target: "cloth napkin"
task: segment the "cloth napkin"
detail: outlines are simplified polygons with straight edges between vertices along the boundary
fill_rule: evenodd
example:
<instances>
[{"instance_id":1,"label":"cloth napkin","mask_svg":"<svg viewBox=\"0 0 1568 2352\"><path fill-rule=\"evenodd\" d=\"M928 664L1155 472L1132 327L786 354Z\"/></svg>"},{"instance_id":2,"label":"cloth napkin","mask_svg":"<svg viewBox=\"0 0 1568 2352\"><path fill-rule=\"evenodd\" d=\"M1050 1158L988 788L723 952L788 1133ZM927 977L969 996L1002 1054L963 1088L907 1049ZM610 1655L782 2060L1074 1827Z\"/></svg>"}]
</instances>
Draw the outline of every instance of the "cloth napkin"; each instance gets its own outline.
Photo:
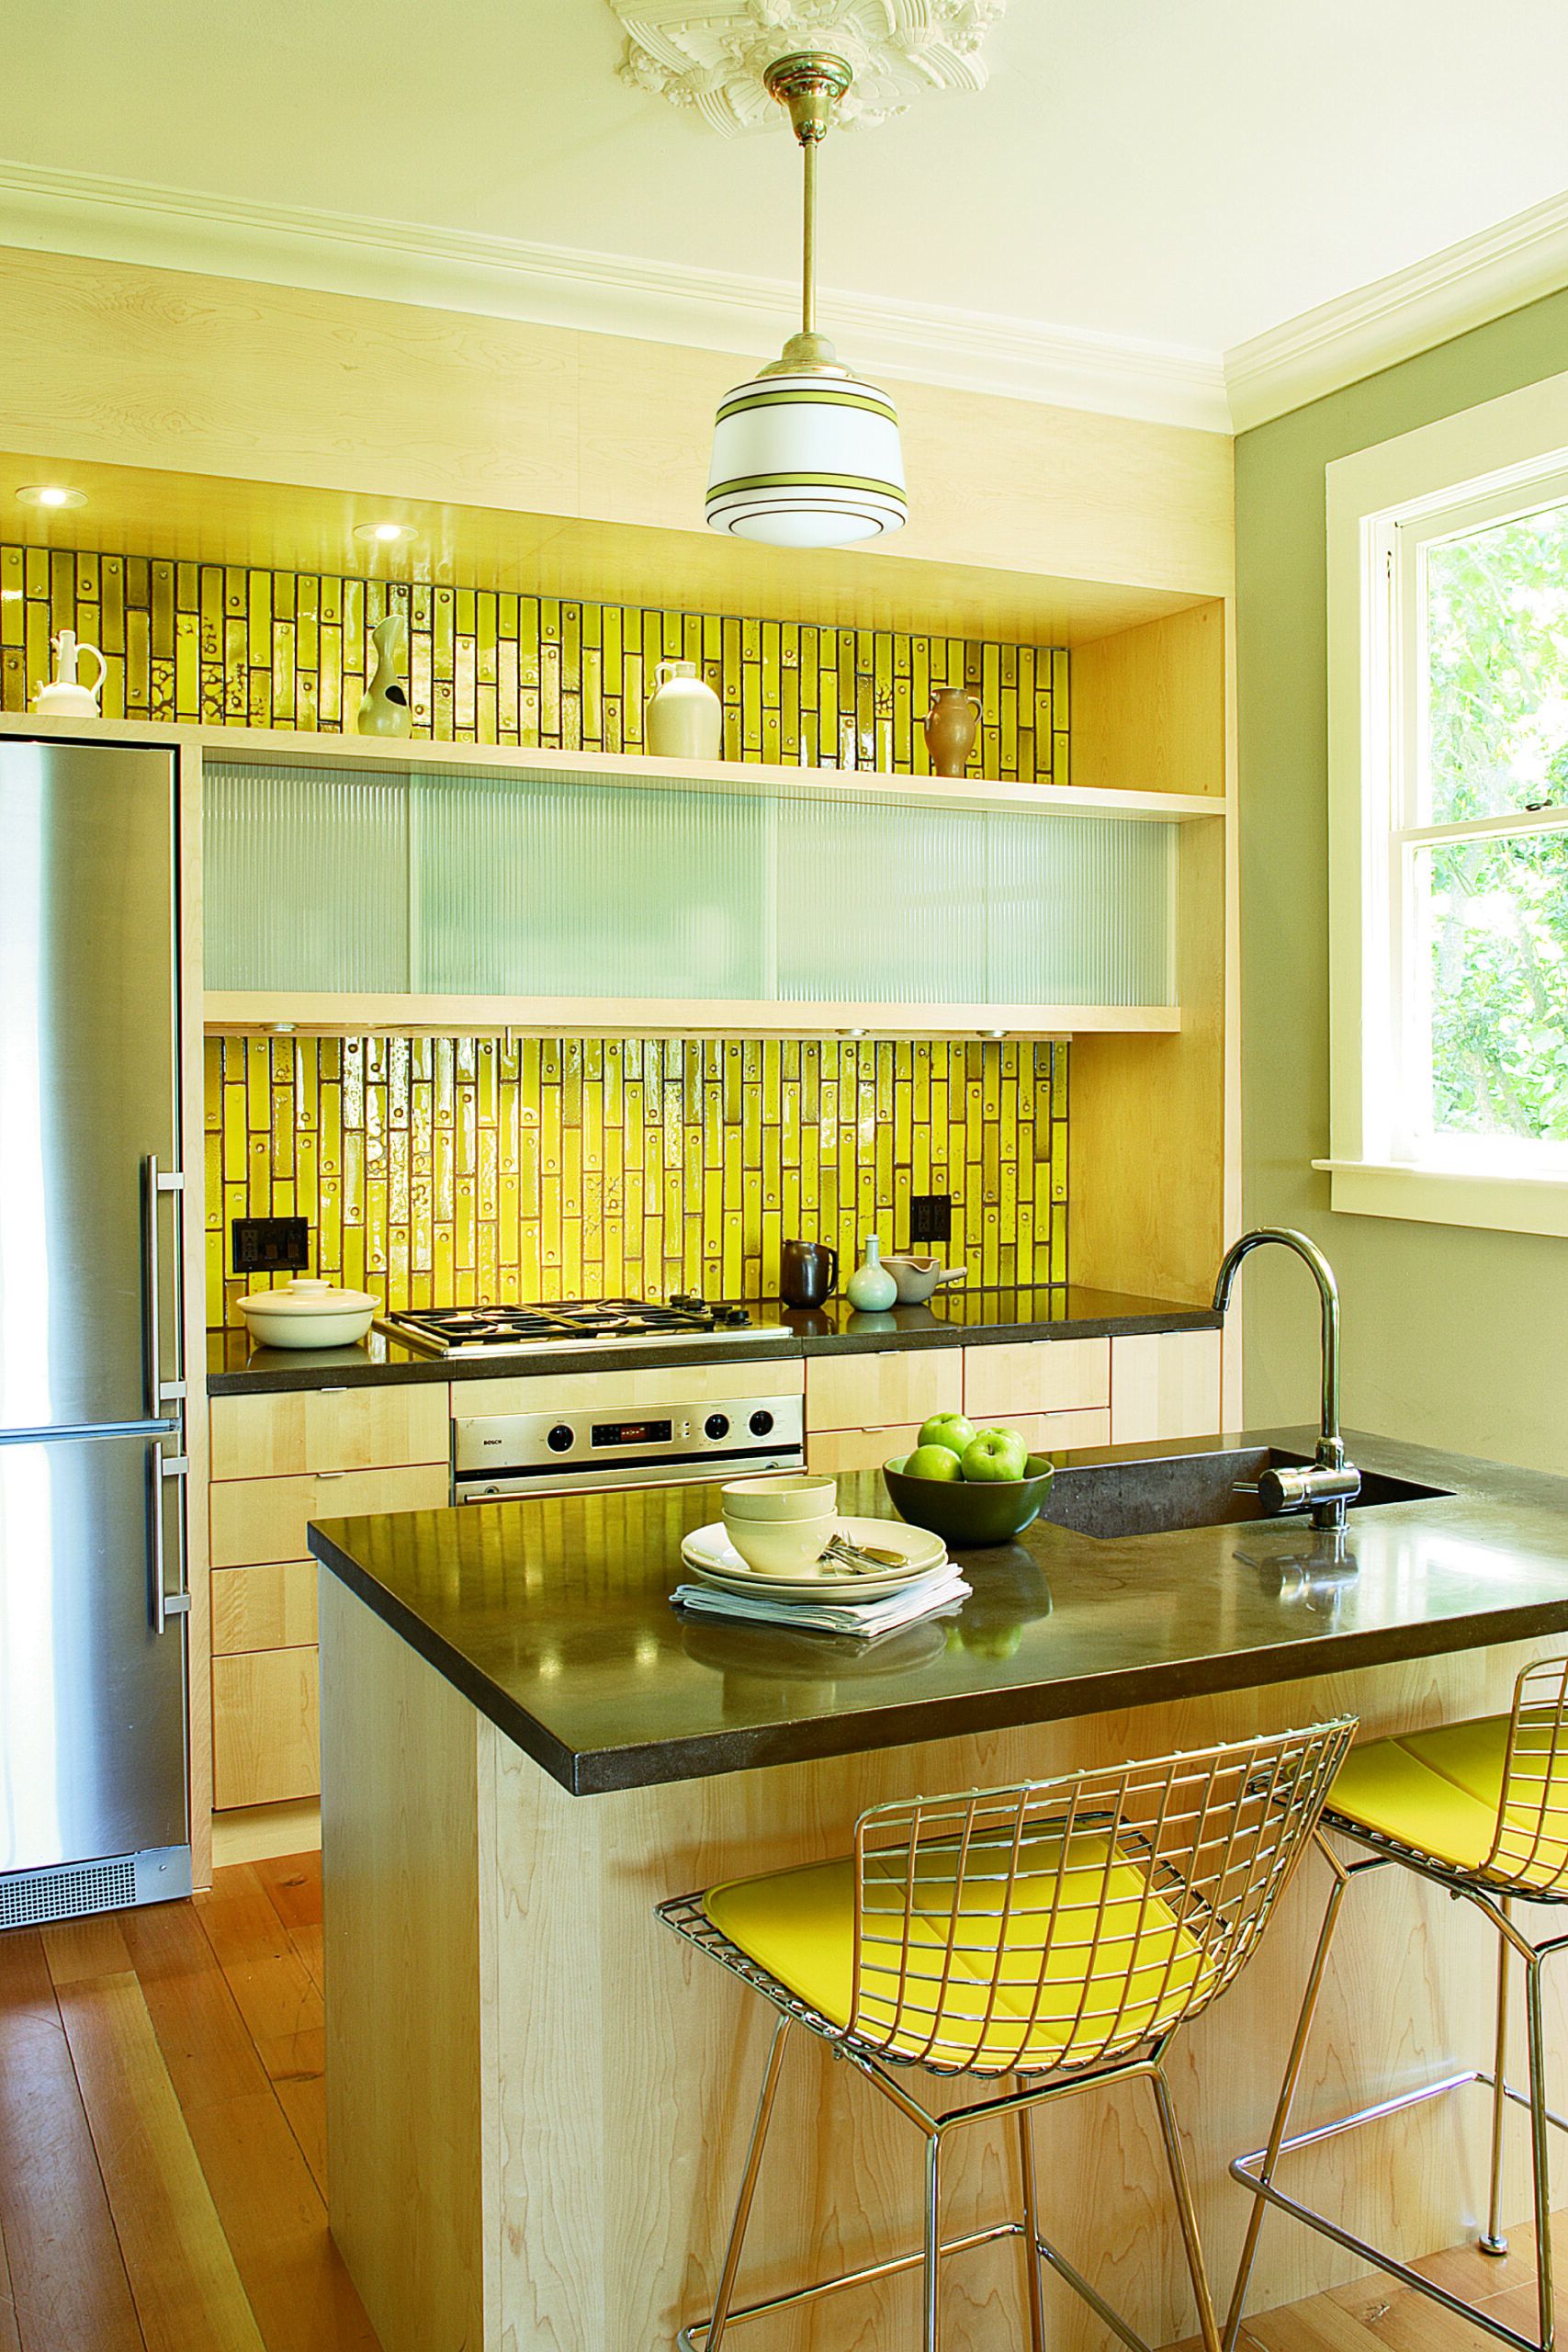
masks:
<instances>
[{"instance_id":1,"label":"cloth napkin","mask_svg":"<svg viewBox=\"0 0 1568 2352\"><path fill-rule=\"evenodd\" d=\"M869 1639L931 1616L951 1612L970 1596L972 1589L950 1561L882 1600L840 1605L827 1601L784 1600L728 1591L707 1584L682 1583L671 1596L673 1605L697 1614Z\"/></svg>"}]
</instances>

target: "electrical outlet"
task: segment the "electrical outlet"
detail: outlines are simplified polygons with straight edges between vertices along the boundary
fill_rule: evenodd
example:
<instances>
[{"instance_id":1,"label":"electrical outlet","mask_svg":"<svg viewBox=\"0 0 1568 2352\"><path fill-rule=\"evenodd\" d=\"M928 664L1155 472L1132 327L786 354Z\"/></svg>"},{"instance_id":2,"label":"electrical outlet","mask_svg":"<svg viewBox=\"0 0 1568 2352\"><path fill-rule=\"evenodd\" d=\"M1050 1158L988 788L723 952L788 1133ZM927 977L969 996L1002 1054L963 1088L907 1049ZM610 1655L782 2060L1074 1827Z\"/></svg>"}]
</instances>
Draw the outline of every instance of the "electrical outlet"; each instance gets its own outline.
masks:
<instances>
[{"instance_id":1,"label":"electrical outlet","mask_svg":"<svg viewBox=\"0 0 1568 2352\"><path fill-rule=\"evenodd\" d=\"M231 1253L233 1272L243 1274L308 1270L310 1262L308 1221L302 1218L282 1217L240 1217L231 1221Z\"/></svg>"},{"instance_id":2,"label":"electrical outlet","mask_svg":"<svg viewBox=\"0 0 1568 2352\"><path fill-rule=\"evenodd\" d=\"M952 1195L942 1194L912 1196L910 1204L909 1236L911 1246L925 1242L949 1242L952 1235Z\"/></svg>"}]
</instances>

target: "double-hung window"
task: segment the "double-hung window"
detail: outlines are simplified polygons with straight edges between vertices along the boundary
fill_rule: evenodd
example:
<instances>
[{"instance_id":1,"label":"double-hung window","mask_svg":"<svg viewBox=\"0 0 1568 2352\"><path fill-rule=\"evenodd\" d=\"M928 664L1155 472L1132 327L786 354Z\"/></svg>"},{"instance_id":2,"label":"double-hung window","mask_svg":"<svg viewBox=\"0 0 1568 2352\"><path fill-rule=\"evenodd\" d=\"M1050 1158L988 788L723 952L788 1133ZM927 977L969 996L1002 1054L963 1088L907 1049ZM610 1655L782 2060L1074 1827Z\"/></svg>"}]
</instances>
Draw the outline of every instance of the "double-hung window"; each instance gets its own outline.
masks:
<instances>
[{"instance_id":1,"label":"double-hung window","mask_svg":"<svg viewBox=\"0 0 1568 2352\"><path fill-rule=\"evenodd\" d=\"M1568 1235L1568 379L1557 379L1341 461L1329 469L1332 1099L1330 1170L1336 1209Z\"/></svg>"}]
</instances>

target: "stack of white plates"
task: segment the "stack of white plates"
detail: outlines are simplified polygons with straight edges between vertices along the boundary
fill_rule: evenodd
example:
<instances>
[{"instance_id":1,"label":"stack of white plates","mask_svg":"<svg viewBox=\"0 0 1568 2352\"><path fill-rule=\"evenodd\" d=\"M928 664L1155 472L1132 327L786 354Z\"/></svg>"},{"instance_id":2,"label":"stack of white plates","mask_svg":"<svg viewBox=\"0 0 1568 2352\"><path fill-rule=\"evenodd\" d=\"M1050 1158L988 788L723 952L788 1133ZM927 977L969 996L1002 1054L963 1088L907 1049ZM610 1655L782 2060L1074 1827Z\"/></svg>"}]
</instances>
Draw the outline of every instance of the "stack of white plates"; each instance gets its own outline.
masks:
<instances>
[{"instance_id":1,"label":"stack of white plates","mask_svg":"<svg viewBox=\"0 0 1568 2352\"><path fill-rule=\"evenodd\" d=\"M694 1582L681 1587L673 1597L682 1605L709 1612L837 1631L880 1632L959 1602L970 1592L939 1537L902 1521L844 1516L837 1528L852 1544L899 1555L899 1566L856 1570L826 1560L803 1575L785 1577L756 1572L734 1550L720 1521L692 1532L682 1542L682 1561Z\"/></svg>"}]
</instances>

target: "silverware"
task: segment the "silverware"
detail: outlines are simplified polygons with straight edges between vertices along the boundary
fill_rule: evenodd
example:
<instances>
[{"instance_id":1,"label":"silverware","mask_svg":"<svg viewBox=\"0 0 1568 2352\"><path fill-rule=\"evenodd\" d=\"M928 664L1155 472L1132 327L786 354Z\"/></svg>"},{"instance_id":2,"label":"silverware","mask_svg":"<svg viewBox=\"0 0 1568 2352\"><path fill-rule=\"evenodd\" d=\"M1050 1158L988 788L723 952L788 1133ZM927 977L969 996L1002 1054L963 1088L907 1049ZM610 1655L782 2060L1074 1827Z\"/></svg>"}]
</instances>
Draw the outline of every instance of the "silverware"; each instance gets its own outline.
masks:
<instances>
[{"instance_id":1,"label":"silverware","mask_svg":"<svg viewBox=\"0 0 1568 2352\"><path fill-rule=\"evenodd\" d=\"M830 1560L857 1573L864 1573L876 1570L905 1567L910 1565L907 1555L885 1549L856 1544L841 1533L834 1533L819 1557L825 1561Z\"/></svg>"}]
</instances>

